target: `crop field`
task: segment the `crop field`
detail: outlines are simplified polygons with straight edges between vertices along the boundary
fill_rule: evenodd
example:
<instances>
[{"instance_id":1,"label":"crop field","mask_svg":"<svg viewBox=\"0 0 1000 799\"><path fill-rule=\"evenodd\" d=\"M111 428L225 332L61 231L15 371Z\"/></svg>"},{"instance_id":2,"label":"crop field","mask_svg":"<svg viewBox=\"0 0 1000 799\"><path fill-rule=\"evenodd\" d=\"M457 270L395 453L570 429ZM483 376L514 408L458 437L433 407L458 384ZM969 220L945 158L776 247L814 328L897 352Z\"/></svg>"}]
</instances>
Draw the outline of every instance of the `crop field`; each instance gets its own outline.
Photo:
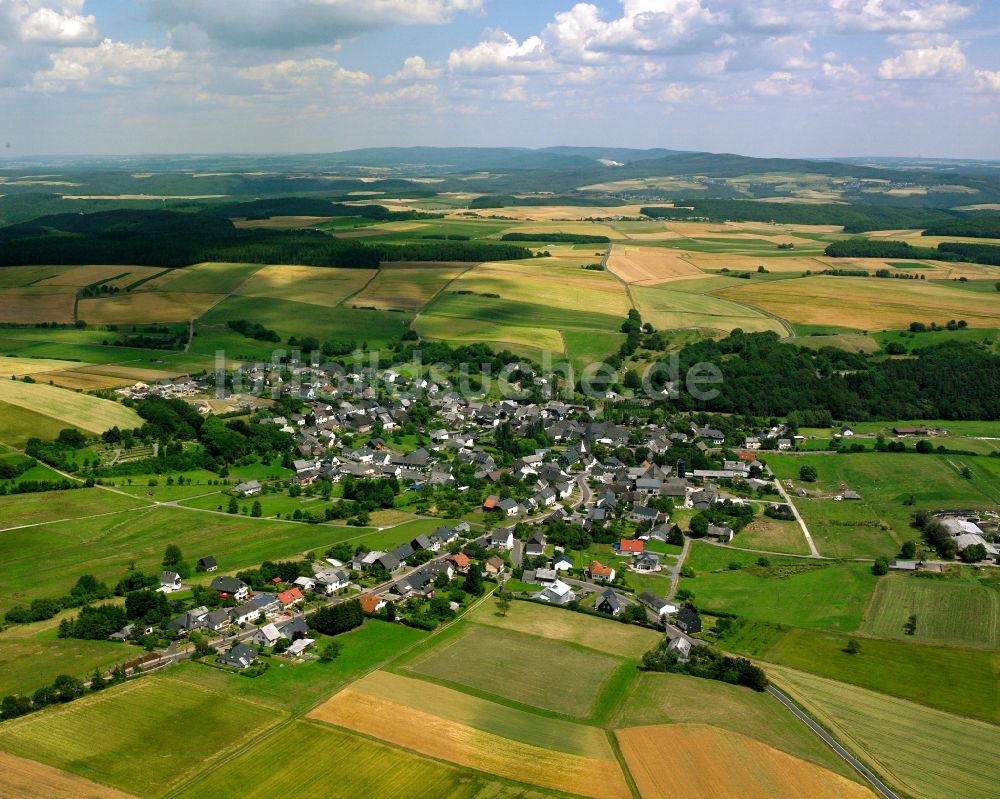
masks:
<instances>
[{"instance_id":1,"label":"crop field","mask_svg":"<svg viewBox=\"0 0 1000 799\"><path fill-rule=\"evenodd\" d=\"M129 294L121 294L106 298L80 299L77 308L77 317L92 324L118 324L186 321L198 317L223 298L225 294L160 291L137 291Z\"/></svg>"},{"instance_id":2,"label":"crop field","mask_svg":"<svg viewBox=\"0 0 1000 799\"><path fill-rule=\"evenodd\" d=\"M474 294L459 294L449 291L439 296L426 310L426 314L453 318L492 322L496 324L554 328L560 330L599 331L603 333L618 333L623 321L621 317L611 315L600 309L575 310L553 307L544 302L544 297L538 297L532 304Z\"/></svg>"},{"instance_id":3,"label":"crop field","mask_svg":"<svg viewBox=\"0 0 1000 799\"><path fill-rule=\"evenodd\" d=\"M925 579L907 575L888 575L879 580L875 594L861 630L870 636L933 643L996 648L1000 639L1000 583L995 581L964 579ZM908 636L904 627L911 615L916 617L915 633Z\"/></svg>"},{"instance_id":4,"label":"crop field","mask_svg":"<svg viewBox=\"0 0 1000 799\"><path fill-rule=\"evenodd\" d=\"M893 556L903 541L919 538L911 525L913 514L920 508L930 509L995 507L1000 501L1000 485L997 481L997 466L990 458L898 453L862 453L846 455L766 456L767 463L778 477L824 495L806 498L793 497L822 555L836 557L864 557ZM798 482L798 471L804 464L817 468L819 480L812 484ZM834 502L832 496L840 492L843 485L860 493L861 500ZM969 466L973 478L961 477L959 463ZM911 496L914 504L906 505Z\"/></svg>"},{"instance_id":5,"label":"crop field","mask_svg":"<svg viewBox=\"0 0 1000 799\"><path fill-rule=\"evenodd\" d=\"M19 406L0 401L0 441L10 446L23 447L29 438L36 437L52 439L56 437L62 428L77 426L63 422Z\"/></svg>"},{"instance_id":6,"label":"crop field","mask_svg":"<svg viewBox=\"0 0 1000 799\"><path fill-rule=\"evenodd\" d=\"M262 267L236 289L237 295L273 299L277 299L323 306L331 308L339 304L346 298L362 289L376 274L375 270L361 269L346 269L289 265L271 265Z\"/></svg>"},{"instance_id":7,"label":"crop field","mask_svg":"<svg viewBox=\"0 0 1000 799\"><path fill-rule=\"evenodd\" d=\"M608 270L627 283L634 283L642 285L654 285L662 282L704 278L705 274L682 255L676 252L662 249L618 246L612 249L612 253L608 261Z\"/></svg>"},{"instance_id":8,"label":"crop field","mask_svg":"<svg viewBox=\"0 0 1000 799\"><path fill-rule=\"evenodd\" d=\"M383 672L376 672L345 689L312 712L309 718L329 722L425 755L500 776L586 796L626 798L630 793L604 732L596 728L536 716L527 712L505 707L443 687Z\"/></svg>"},{"instance_id":9,"label":"crop field","mask_svg":"<svg viewBox=\"0 0 1000 799\"><path fill-rule=\"evenodd\" d=\"M380 270L374 279L359 293L350 299L350 304L360 307L371 307L381 310L400 310L414 313L419 311L429 302L449 283L469 268L469 264L442 264L437 266L398 264L391 264Z\"/></svg>"},{"instance_id":10,"label":"crop field","mask_svg":"<svg viewBox=\"0 0 1000 799\"><path fill-rule=\"evenodd\" d=\"M788 333L782 324L760 312L735 302L707 295L679 292L666 285L652 286L633 286L630 291L644 320L651 322L657 329L694 327L719 329L727 332L738 327L748 332L772 330L783 336Z\"/></svg>"},{"instance_id":11,"label":"crop field","mask_svg":"<svg viewBox=\"0 0 1000 799\"><path fill-rule=\"evenodd\" d=\"M595 708L599 691L620 663L616 658L560 642L543 640L531 635L468 623L456 636L409 661L405 667L408 671L519 703L577 718L587 718ZM565 680L567 674L573 674L573 681Z\"/></svg>"},{"instance_id":12,"label":"crop field","mask_svg":"<svg viewBox=\"0 0 1000 799\"><path fill-rule=\"evenodd\" d=\"M42 322L70 323L74 321L74 309L75 295L71 289L59 290L48 288L31 287L23 289L8 289L0 292L0 323L15 323L22 324Z\"/></svg>"},{"instance_id":13,"label":"crop field","mask_svg":"<svg viewBox=\"0 0 1000 799\"><path fill-rule=\"evenodd\" d=\"M873 793L855 782L742 735L701 724L669 725L637 727L615 731L624 757L643 799L671 799L678 796L709 796L719 799L797 799L806 795L818 799L872 799Z\"/></svg>"},{"instance_id":14,"label":"crop field","mask_svg":"<svg viewBox=\"0 0 1000 799\"><path fill-rule=\"evenodd\" d=\"M124 575L131 560L139 570L158 570L166 544L177 543L192 561L208 553L217 556L222 571L232 571L270 559L279 560L371 532L363 529L281 522L163 507L158 507L55 522L5 531L0 538L0 554L4 567L0 572L0 604L4 610L16 601L66 594L80 574L88 573L113 584Z\"/></svg>"},{"instance_id":15,"label":"crop field","mask_svg":"<svg viewBox=\"0 0 1000 799\"><path fill-rule=\"evenodd\" d=\"M17 756L29 756L44 763L126 791L149 796L159 796L197 770L234 749L277 721L269 708L187 685L183 691L168 677L154 676L117 686L66 705L47 709L4 725L0 730L0 748ZM168 734L183 729L183 735Z\"/></svg>"},{"instance_id":16,"label":"crop field","mask_svg":"<svg viewBox=\"0 0 1000 799\"><path fill-rule=\"evenodd\" d=\"M642 673L631 685L614 720L614 727L628 727L665 724L707 724L754 738L767 745L852 779L858 779L857 775L816 736L770 695L747 690L743 688L680 674Z\"/></svg>"},{"instance_id":17,"label":"crop field","mask_svg":"<svg viewBox=\"0 0 1000 799\"><path fill-rule=\"evenodd\" d=\"M71 267L57 266L13 266L0 269L0 291L4 290L24 287L35 284L57 275Z\"/></svg>"},{"instance_id":18,"label":"crop field","mask_svg":"<svg viewBox=\"0 0 1000 799\"><path fill-rule=\"evenodd\" d=\"M143 292L157 292L208 294L226 294L235 290L260 269L260 265L237 263L203 263L186 267L173 269L159 277L145 283L136 291Z\"/></svg>"},{"instance_id":19,"label":"crop field","mask_svg":"<svg viewBox=\"0 0 1000 799\"><path fill-rule=\"evenodd\" d=\"M951 319L965 319L971 326L996 328L1000 323L1000 305L989 295L961 291L945 284L922 281L901 281L867 278L813 276L805 278L757 285L750 281L747 286L724 289L720 295L736 302L746 302L780 315L795 323L839 325L863 330L904 329L913 321L945 323Z\"/></svg>"},{"instance_id":20,"label":"crop field","mask_svg":"<svg viewBox=\"0 0 1000 799\"><path fill-rule=\"evenodd\" d=\"M162 271L160 268L143 266L101 265L69 266L53 276L32 283L37 286L62 286L83 287L99 283L119 288L124 290L127 286L140 280L151 277Z\"/></svg>"},{"instance_id":21,"label":"crop field","mask_svg":"<svg viewBox=\"0 0 1000 799\"><path fill-rule=\"evenodd\" d=\"M659 641L660 637L656 632L639 627L610 622L599 618L552 608L529 602L513 602L507 616L500 616L491 605L483 605L470 612L467 618L479 625L489 625L558 641L571 642L595 651L626 658L638 659Z\"/></svg>"},{"instance_id":22,"label":"crop field","mask_svg":"<svg viewBox=\"0 0 1000 799\"><path fill-rule=\"evenodd\" d=\"M542 790L491 780L484 775L459 769L358 736L348 734L318 723L296 721L192 784L179 794L180 799L215 799L237 793L246 799L267 799L287 792L290 780L300 786L299 795L310 799L333 795L393 799L404 795L412 799L547 799L551 794Z\"/></svg>"},{"instance_id":23,"label":"crop field","mask_svg":"<svg viewBox=\"0 0 1000 799\"><path fill-rule=\"evenodd\" d=\"M487 343L499 350L512 349L517 346L531 349L535 355L543 351L561 354L566 350L559 329L513 325L505 325L475 320L458 319L427 314L417 318L413 326L422 337L453 342L458 344Z\"/></svg>"},{"instance_id":24,"label":"crop field","mask_svg":"<svg viewBox=\"0 0 1000 799\"><path fill-rule=\"evenodd\" d=\"M128 799L131 795L36 762L0 752L0 795L15 797L43 796L49 799Z\"/></svg>"},{"instance_id":25,"label":"crop field","mask_svg":"<svg viewBox=\"0 0 1000 799\"><path fill-rule=\"evenodd\" d=\"M0 383L0 402L19 407L33 412L44 408L44 415L56 420L66 426L71 426L94 433L99 433L116 425L122 428L134 428L140 426L142 421L135 411L115 402L38 383L33 384L4 379ZM4 423L0 420L0 438L2 440Z\"/></svg>"},{"instance_id":26,"label":"crop field","mask_svg":"<svg viewBox=\"0 0 1000 799\"><path fill-rule=\"evenodd\" d=\"M896 788L917 799L992 799L1000 782L1000 763L993 757L978 757L978 753L995 752L1000 744L1000 727L931 709L909 702L789 669L771 668L768 673L805 708ZM974 759L975 766L969 766L970 754Z\"/></svg>"},{"instance_id":27,"label":"crop field","mask_svg":"<svg viewBox=\"0 0 1000 799\"><path fill-rule=\"evenodd\" d=\"M31 375L79 368L81 364L79 362L63 360L26 358L14 356L0 356L0 378L8 378L12 376L18 376Z\"/></svg>"},{"instance_id":28,"label":"crop field","mask_svg":"<svg viewBox=\"0 0 1000 799\"><path fill-rule=\"evenodd\" d=\"M859 628L864 610L875 588L876 580L867 563L849 563L833 565L803 560L795 564L778 563L765 567L747 564L733 571L726 566L710 571L702 570L695 564L696 578L683 578L681 586L694 592L699 607L710 611L735 613L746 618L801 627L811 627L849 632ZM742 562L737 558L732 558L734 564Z\"/></svg>"}]
</instances>

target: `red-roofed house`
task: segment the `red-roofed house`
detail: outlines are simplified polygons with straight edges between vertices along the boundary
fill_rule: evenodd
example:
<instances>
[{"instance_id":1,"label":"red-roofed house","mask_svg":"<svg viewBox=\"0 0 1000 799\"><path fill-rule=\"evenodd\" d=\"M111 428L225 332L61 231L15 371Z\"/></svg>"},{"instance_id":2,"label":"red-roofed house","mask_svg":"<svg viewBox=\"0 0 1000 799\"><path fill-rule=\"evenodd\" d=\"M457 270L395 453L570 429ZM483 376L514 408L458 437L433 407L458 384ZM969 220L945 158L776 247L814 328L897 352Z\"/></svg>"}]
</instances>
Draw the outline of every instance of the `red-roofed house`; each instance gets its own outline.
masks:
<instances>
[{"instance_id":1,"label":"red-roofed house","mask_svg":"<svg viewBox=\"0 0 1000 799\"><path fill-rule=\"evenodd\" d=\"M277 595L278 600L280 601L283 607L288 607L292 605L297 604L303 601L303 595L298 587L294 587Z\"/></svg>"},{"instance_id":2,"label":"red-roofed house","mask_svg":"<svg viewBox=\"0 0 1000 799\"><path fill-rule=\"evenodd\" d=\"M616 572L614 568L605 566L596 560L591 562L588 570L588 574L591 579L608 582L614 581Z\"/></svg>"},{"instance_id":3,"label":"red-roofed house","mask_svg":"<svg viewBox=\"0 0 1000 799\"><path fill-rule=\"evenodd\" d=\"M644 543L642 540L634 539L621 539L618 546L618 550L620 554L641 554L644 550Z\"/></svg>"},{"instance_id":4,"label":"red-roofed house","mask_svg":"<svg viewBox=\"0 0 1000 799\"><path fill-rule=\"evenodd\" d=\"M471 560L463 553L460 552L449 556L447 559L453 566L456 571L460 573L467 573Z\"/></svg>"},{"instance_id":5,"label":"red-roofed house","mask_svg":"<svg viewBox=\"0 0 1000 799\"><path fill-rule=\"evenodd\" d=\"M383 608L386 604L386 600L377 595L368 595L361 597L360 602L361 608L364 613L372 614Z\"/></svg>"}]
</instances>

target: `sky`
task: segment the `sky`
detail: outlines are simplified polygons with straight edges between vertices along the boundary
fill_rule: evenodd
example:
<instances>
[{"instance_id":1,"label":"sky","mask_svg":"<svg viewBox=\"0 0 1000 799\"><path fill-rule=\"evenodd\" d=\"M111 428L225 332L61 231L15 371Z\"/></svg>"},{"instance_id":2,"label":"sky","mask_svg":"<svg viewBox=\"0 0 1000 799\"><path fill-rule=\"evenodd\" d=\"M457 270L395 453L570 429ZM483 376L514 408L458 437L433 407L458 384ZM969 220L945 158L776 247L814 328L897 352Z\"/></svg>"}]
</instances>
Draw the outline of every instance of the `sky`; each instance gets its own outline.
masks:
<instances>
[{"instance_id":1,"label":"sky","mask_svg":"<svg viewBox=\"0 0 1000 799\"><path fill-rule=\"evenodd\" d=\"M0 153L12 157L47 154L326 152L371 146L591 146L660 147L778 157L908 156L1000 159L1000 0L526 0L0 0Z\"/></svg>"}]
</instances>

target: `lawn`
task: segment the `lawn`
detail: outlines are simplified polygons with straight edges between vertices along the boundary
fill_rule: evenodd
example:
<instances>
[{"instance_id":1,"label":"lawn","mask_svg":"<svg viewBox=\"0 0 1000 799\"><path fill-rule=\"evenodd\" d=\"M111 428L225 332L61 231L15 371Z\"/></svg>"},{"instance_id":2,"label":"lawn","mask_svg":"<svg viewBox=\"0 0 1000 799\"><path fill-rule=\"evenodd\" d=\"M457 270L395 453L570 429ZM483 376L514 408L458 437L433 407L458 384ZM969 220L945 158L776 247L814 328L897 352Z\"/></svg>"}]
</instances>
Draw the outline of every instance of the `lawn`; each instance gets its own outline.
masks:
<instances>
[{"instance_id":1,"label":"lawn","mask_svg":"<svg viewBox=\"0 0 1000 799\"><path fill-rule=\"evenodd\" d=\"M569 644L539 638L535 636L476 624L463 624L459 634L448 637L426 652L422 652L404 665L406 670L475 692L575 718L587 718L594 711L601 688L620 664L616 658ZM572 680L565 679L568 674L573 674Z\"/></svg>"},{"instance_id":2,"label":"lawn","mask_svg":"<svg viewBox=\"0 0 1000 799\"><path fill-rule=\"evenodd\" d=\"M296 721L185 788L178 799L216 799L237 794L244 799L267 799L287 792L289 784L296 784L296 795L305 799L319 799L332 796L363 796L369 799L396 799L404 795L410 799L544 799L551 795L544 791L492 780L480 774L456 768L358 736L345 733L317 723Z\"/></svg>"},{"instance_id":3,"label":"lawn","mask_svg":"<svg viewBox=\"0 0 1000 799\"><path fill-rule=\"evenodd\" d=\"M795 626L820 628L850 632L858 629L877 580L868 564L860 563L831 564L804 560L794 564L744 565L734 571L726 567L709 571L700 569L695 558L696 578L682 578L681 587L692 591L699 608L712 612L731 613L751 619ZM745 558L739 558L732 563L745 563Z\"/></svg>"},{"instance_id":4,"label":"lawn","mask_svg":"<svg viewBox=\"0 0 1000 799\"><path fill-rule=\"evenodd\" d=\"M571 642L598 652L637 660L660 640L660 636L651 630L531 602L513 602L507 615L502 617L490 603L477 607L468 615L468 619L482 625L489 625L558 641Z\"/></svg>"},{"instance_id":5,"label":"lawn","mask_svg":"<svg viewBox=\"0 0 1000 799\"><path fill-rule=\"evenodd\" d=\"M116 402L39 383L33 384L9 380L0 380L0 403L16 406L32 413L38 413L41 408L43 415L66 427L73 427L93 433L100 433L114 426L126 429L139 427L143 421L134 411ZM6 440L6 435L24 430L25 420L16 418L10 432L6 428L6 416L0 423L0 439Z\"/></svg>"},{"instance_id":6,"label":"lawn","mask_svg":"<svg viewBox=\"0 0 1000 799\"><path fill-rule=\"evenodd\" d=\"M978 755L995 752L1000 746L1000 727L963 718L845 684L788 669L770 669L770 675L804 707L893 786L908 795L925 799L993 799L1000 783L1000 762L994 757Z\"/></svg>"},{"instance_id":7,"label":"lawn","mask_svg":"<svg viewBox=\"0 0 1000 799\"><path fill-rule=\"evenodd\" d=\"M865 634L881 638L894 638L918 642L987 647L996 650L1000 637L1000 582L984 577L981 581L972 578L932 579L896 574L881 578L861 629ZM906 633L905 626L911 615L917 616L915 632L912 636Z\"/></svg>"},{"instance_id":8,"label":"lawn","mask_svg":"<svg viewBox=\"0 0 1000 799\"><path fill-rule=\"evenodd\" d=\"M616 727L677 723L698 723L709 724L752 737L770 746L854 779L856 774L816 736L769 694L752 691L746 688L679 674L643 673L632 685L613 721Z\"/></svg>"},{"instance_id":9,"label":"lawn","mask_svg":"<svg viewBox=\"0 0 1000 799\"><path fill-rule=\"evenodd\" d=\"M156 675L117 686L66 705L50 708L4 725L0 730L0 748L15 755L28 757L102 783L145 796L161 796L171 788L280 720L269 708L173 681L169 676Z\"/></svg>"}]
</instances>

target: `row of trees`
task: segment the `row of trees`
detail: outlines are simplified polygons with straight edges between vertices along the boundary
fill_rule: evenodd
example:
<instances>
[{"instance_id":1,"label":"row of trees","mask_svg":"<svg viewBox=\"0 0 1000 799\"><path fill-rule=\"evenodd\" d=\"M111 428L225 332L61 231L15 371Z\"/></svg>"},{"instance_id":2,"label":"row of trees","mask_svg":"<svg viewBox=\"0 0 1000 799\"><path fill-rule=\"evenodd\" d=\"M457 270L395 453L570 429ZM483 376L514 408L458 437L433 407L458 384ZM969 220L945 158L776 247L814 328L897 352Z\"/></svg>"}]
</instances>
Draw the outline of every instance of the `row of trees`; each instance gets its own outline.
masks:
<instances>
[{"instance_id":1,"label":"row of trees","mask_svg":"<svg viewBox=\"0 0 1000 799\"><path fill-rule=\"evenodd\" d=\"M645 671L682 673L692 676L722 681L730 684L747 686L757 691L764 691L769 683L764 671L745 658L728 656L709 646L693 646L687 659L682 661L675 653L666 650L670 640L664 639L656 648L644 654L641 667Z\"/></svg>"}]
</instances>

